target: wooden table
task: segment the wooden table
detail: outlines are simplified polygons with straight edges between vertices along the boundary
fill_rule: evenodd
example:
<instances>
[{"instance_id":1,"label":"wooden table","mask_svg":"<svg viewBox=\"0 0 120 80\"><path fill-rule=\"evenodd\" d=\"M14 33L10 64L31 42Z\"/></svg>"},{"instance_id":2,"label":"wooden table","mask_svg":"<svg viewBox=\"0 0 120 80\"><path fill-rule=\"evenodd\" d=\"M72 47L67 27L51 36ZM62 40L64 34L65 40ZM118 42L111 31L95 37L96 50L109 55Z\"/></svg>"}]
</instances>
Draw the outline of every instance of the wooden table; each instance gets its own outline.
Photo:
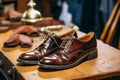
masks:
<instances>
[{"instance_id":1,"label":"wooden table","mask_svg":"<svg viewBox=\"0 0 120 80\"><path fill-rule=\"evenodd\" d=\"M36 41L36 43L34 43L32 48L22 48L19 46L12 48L4 48L3 45L4 41L6 41L12 33L12 30L9 30L9 31L2 33L0 33L0 51L14 64L16 68L22 75L25 79L26 80L67 80L76 79L74 80L82 79L86 79L90 80L101 79L114 76L120 76L120 50L118 50L106 44L99 40L97 40L98 46L97 45L98 51L98 58L96 59L84 62L77 66L76 67L64 70L60 70L52 71L46 69L46 70L41 69L40 66L36 65L32 66L18 66L16 60L21 53L30 51L37 47L39 44L37 43L41 41ZM85 34L81 32L78 32L79 36L81 36ZM67 31L66 29L65 31Z\"/></svg>"}]
</instances>

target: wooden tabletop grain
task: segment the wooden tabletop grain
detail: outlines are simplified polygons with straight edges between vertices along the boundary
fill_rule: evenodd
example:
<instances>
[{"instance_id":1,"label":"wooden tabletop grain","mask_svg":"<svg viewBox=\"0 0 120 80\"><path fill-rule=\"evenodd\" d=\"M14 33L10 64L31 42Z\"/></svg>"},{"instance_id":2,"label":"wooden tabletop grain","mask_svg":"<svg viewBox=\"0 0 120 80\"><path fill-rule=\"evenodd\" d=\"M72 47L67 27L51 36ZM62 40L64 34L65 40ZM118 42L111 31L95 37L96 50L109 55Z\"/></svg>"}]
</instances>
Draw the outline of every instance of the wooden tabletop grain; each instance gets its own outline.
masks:
<instances>
[{"instance_id":1,"label":"wooden tabletop grain","mask_svg":"<svg viewBox=\"0 0 120 80\"><path fill-rule=\"evenodd\" d=\"M98 58L96 58L96 59L84 62L73 68L68 69L64 70L53 70L41 69L40 66L36 65L28 66L23 65L25 66L16 65L19 63L16 61L18 57L21 53L30 51L32 50L41 44L42 40L40 41L38 37L38 39L34 39L36 40L33 45L32 48L22 48L19 46L12 48L4 48L3 45L4 41L6 41L12 33L12 30L10 30L2 33L0 33L0 51L14 64L16 68L22 75L25 79L26 80L72 80L72 79L76 80L83 79L90 80L101 79L114 76L120 76L120 50L114 48L106 44L99 40L97 40ZM54 32L58 35L63 34L68 31L70 31L70 29L65 29L57 32ZM78 32L79 36L85 35L85 34L79 31Z\"/></svg>"}]
</instances>

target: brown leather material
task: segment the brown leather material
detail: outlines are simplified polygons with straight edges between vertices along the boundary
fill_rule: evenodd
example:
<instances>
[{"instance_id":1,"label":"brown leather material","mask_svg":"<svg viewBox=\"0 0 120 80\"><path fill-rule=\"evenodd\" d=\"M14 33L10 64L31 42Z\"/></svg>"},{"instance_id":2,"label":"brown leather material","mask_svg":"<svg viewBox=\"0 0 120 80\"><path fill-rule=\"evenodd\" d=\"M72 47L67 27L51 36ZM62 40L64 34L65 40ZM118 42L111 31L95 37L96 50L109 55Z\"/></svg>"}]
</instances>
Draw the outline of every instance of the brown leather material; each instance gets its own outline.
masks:
<instances>
[{"instance_id":1,"label":"brown leather material","mask_svg":"<svg viewBox=\"0 0 120 80\"><path fill-rule=\"evenodd\" d=\"M11 35L9 39L8 40L4 42L4 47L14 47L18 45L19 45L19 41L18 38L19 40L19 35L17 34L15 35Z\"/></svg>"},{"instance_id":2,"label":"brown leather material","mask_svg":"<svg viewBox=\"0 0 120 80\"><path fill-rule=\"evenodd\" d=\"M30 37L20 34L19 35L19 41L22 48L27 48L31 47L33 43L31 39L30 38Z\"/></svg>"},{"instance_id":3,"label":"brown leather material","mask_svg":"<svg viewBox=\"0 0 120 80\"><path fill-rule=\"evenodd\" d=\"M83 60L82 57L89 57L88 55L95 54L95 56L93 55L91 56L91 60L92 58L96 58L97 56L97 52L96 50L97 44L95 36L93 32L91 32L85 36L78 39L70 37L69 37L62 41L62 42L59 49L50 55L43 57L40 61L40 67L47 68L56 69L60 69L69 68L79 64L79 62L81 62Z\"/></svg>"},{"instance_id":4,"label":"brown leather material","mask_svg":"<svg viewBox=\"0 0 120 80\"><path fill-rule=\"evenodd\" d=\"M32 40L27 36L20 34L12 34L8 40L4 42L4 47L14 47L20 45L22 46L20 47L31 47L32 45Z\"/></svg>"},{"instance_id":5,"label":"brown leather material","mask_svg":"<svg viewBox=\"0 0 120 80\"><path fill-rule=\"evenodd\" d=\"M25 26L21 26L15 30L13 34L23 34L29 36L38 36L39 34L39 33L38 29L34 26L28 25L23 25Z\"/></svg>"},{"instance_id":6,"label":"brown leather material","mask_svg":"<svg viewBox=\"0 0 120 80\"><path fill-rule=\"evenodd\" d=\"M39 44L41 45L32 51L24 53L22 53L19 57L17 61L25 64L38 64L38 61L43 57L49 54L50 54L58 48L62 40L54 34L49 34L48 36L42 44Z\"/></svg>"}]
</instances>

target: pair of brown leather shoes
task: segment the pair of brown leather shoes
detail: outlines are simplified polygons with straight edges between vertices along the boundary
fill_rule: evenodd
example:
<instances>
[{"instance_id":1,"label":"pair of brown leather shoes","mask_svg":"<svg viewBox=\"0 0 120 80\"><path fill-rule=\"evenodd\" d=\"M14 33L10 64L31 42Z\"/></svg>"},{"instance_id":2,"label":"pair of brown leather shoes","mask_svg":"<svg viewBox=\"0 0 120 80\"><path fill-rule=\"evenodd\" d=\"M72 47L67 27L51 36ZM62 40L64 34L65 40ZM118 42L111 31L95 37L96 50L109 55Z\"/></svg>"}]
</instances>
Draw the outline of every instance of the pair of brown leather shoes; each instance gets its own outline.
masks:
<instances>
[{"instance_id":1,"label":"pair of brown leather shoes","mask_svg":"<svg viewBox=\"0 0 120 80\"><path fill-rule=\"evenodd\" d=\"M80 38L70 37L72 36L67 37L63 39L58 38L55 34L49 35L43 43L38 47L34 50L30 52L24 53L21 54L17 60L18 60L18 62L25 64L37 64L41 65L39 66L43 68L56 69L65 69L73 67L79 64L87 58L87 60L93 59L97 57L97 45L95 36L93 32L91 32L86 35Z\"/></svg>"},{"instance_id":2,"label":"pair of brown leather shoes","mask_svg":"<svg viewBox=\"0 0 120 80\"><path fill-rule=\"evenodd\" d=\"M59 49L59 45L60 45L62 41L63 40L56 35L57 34L51 33L49 34L48 35L42 44L40 44L37 48L32 51L24 53L21 54L17 60L19 62L23 64L38 64L40 59L48 55L49 55L58 49ZM74 31L69 34L68 35L77 37L77 35L75 31Z\"/></svg>"}]
</instances>

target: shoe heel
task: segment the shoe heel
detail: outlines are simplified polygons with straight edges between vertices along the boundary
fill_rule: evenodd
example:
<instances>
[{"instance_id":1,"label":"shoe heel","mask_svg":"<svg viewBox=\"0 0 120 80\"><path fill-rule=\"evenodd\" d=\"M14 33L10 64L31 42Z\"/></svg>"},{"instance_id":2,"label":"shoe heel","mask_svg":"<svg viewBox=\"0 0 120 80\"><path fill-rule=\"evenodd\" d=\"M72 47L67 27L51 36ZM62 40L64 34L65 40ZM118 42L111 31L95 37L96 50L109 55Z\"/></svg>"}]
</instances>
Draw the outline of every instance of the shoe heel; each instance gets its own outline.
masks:
<instances>
[{"instance_id":1,"label":"shoe heel","mask_svg":"<svg viewBox=\"0 0 120 80\"><path fill-rule=\"evenodd\" d=\"M91 60L97 58L98 54L97 49L94 50L88 53L88 55L87 60Z\"/></svg>"}]
</instances>

